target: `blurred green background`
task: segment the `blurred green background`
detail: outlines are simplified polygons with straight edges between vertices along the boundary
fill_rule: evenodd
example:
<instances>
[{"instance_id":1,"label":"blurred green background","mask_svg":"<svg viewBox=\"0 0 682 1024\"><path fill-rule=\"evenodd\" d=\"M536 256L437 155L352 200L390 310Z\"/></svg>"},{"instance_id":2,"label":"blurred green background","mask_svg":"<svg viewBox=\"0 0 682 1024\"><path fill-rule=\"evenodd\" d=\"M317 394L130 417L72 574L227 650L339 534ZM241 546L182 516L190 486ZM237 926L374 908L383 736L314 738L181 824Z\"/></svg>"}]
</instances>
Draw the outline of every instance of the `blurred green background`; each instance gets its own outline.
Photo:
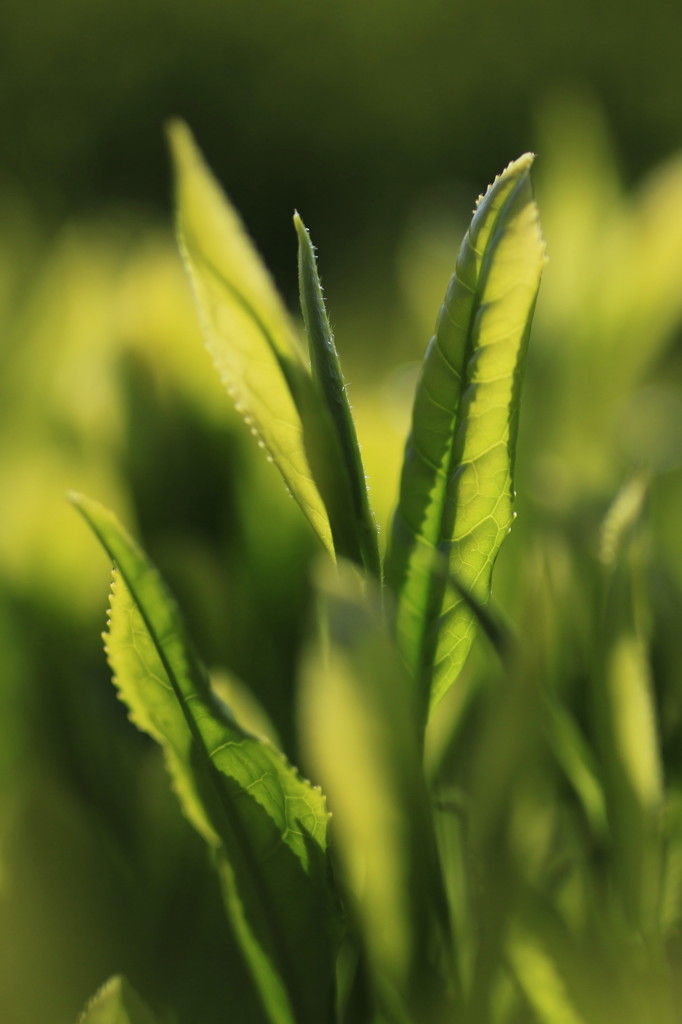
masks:
<instances>
[{"instance_id":1,"label":"blurred green background","mask_svg":"<svg viewBox=\"0 0 682 1024\"><path fill-rule=\"evenodd\" d=\"M314 543L272 468L258 458L208 363L172 237L169 169L162 124L171 114L186 117L295 311L295 206L311 229L359 424L376 511L385 526L394 500L415 376L475 198L507 162L529 148L538 153L536 189L550 254L531 345L517 468L519 520L500 562L495 594L506 615L521 624L552 594L563 611L556 629L567 703L581 710L591 640L589 613L601 521L618 488L638 468L651 474L650 549L657 700L669 782L682 782L682 703L676 635L682 585L682 286L681 6L666 0L592 3L369 0L160 3L156 0L71 0L57 9L45 0L6 0L0 13L0 224L0 1018L13 1024L68 1024L103 979L120 970L176 1024L223 1022L226 990L240 1023L261 1019L221 915L220 898L199 842L178 815L155 750L129 726L111 688L98 634L104 627L108 566L64 497L72 487L112 505L138 534L175 588L207 664L247 682L265 704L287 751L296 754L293 697ZM487 667L475 660L467 676L471 688ZM454 701L442 721L459 714Z\"/></svg>"}]
</instances>

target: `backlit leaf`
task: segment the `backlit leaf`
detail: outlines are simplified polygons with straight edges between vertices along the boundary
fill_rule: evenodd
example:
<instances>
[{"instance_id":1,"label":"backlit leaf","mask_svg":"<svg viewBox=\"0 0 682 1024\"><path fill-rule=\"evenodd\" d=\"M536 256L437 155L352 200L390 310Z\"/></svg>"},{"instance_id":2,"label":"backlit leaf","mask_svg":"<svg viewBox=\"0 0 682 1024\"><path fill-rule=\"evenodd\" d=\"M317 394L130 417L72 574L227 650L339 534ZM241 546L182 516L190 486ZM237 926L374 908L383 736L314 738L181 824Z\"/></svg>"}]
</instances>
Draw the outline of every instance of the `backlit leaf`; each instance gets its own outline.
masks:
<instances>
[{"instance_id":1,"label":"backlit leaf","mask_svg":"<svg viewBox=\"0 0 682 1024\"><path fill-rule=\"evenodd\" d=\"M354 521L359 540L362 561L367 571L377 577L380 572L377 527L370 507L363 465L351 410L318 275L314 250L308 231L297 213L294 219L299 241L299 284L301 304L309 345L312 373L331 416L339 443L341 459L347 474Z\"/></svg>"},{"instance_id":2,"label":"backlit leaf","mask_svg":"<svg viewBox=\"0 0 682 1024\"><path fill-rule=\"evenodd\" d=\"M449 924L428 796L421 769L421 753L412 704L413 696L405 670L383 618L378 597L367 584L365 593L355 571L341 562L338 572L323 566L317 581L324 635L318 644L311 643L303 668L301 703L302 738L310 759L327 792L333 812L334 834L343 876L348 887L370 961L378 999L393 1007L385 1019L428 1022L452 1019L458 992L457 973L450 945Z\"/></svg>"},{"instance_id":3,"label":"backlit leaf","mask_svg":"<svg viewBox=\"0 0 682 1024\"><path fill-rule=\"evenodd\" d=\"M309 459L299 405L309 399L310 377L300 355L294 327L275 288L240 219L201 156L186 125L174 121L169 131L175 170L180 243L200 314L207 346L225 386L242 416L276 465L292 493L326 547L333 552L331 529L325 505L314 479Z\"/></svg>"},{"instance_id":4,"label":"backlit leaf","mask_svg":"<svg viewBox=\"0 0 682 1024\"><path fill-rule=\"evenodd\" d=\"M425 707L437 704L459 673L472 643L475 626L474 615L457 588L447 585L447 572L456 577L463 588L482 604L488 600L493 563L512 522L513 483L512 478L523 361L545 253L530 181L531 155L525 154L500 175L479 202L463 244L426 356L414 403L412 429L406 448L398 508L394 518L386 574L398 597L397 629L406 660L419 682L421 700Z\"/></svg>"},{"instance_id":5,"label":"backlit leaf","mask_svg":"<svg viewBox=\"0 0 682 1024\"><path fill-rule=\"evenodd\" d=\"M116 565L106 646L119 694L129 708L132 720L162 746L173 782L187 817L217 852L230 918L272 1024L311 1024L324 1019L332 998L336 933L336 912L328 884L326 845L327 813L323 794L304 780L273 745L242 730L212 695L207 678L188 641L177 607L157 572L110 512L85 498L76 495L73 499Z\"/></svg>"}]
</instances>

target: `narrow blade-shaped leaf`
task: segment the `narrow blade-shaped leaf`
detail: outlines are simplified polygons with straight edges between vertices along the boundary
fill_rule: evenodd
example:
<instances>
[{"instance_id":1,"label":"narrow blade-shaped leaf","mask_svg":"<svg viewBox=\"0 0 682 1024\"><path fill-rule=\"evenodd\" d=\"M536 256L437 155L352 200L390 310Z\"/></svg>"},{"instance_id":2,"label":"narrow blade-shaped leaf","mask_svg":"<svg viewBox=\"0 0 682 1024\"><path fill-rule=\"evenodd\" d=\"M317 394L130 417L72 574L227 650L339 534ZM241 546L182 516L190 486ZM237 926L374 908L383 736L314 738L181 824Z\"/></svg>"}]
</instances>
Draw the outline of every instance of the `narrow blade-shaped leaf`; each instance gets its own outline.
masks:
<instances>
[{"instance_id":1,"label":"narrow blade-shaped leaf","mask_svg":"<svg viewBox=\"0 0 682 1024\"><path fill-rule=\"evenodd\" d=\"M663 868L662 833L663 790L661 762L651 672L644 643L635 631L623 627L609 643L598 699L601 751L605 764L605 787L617 878L623 903L631 924L643 934L658 940Z\"/></svg>"},{"instance_id":2,"label":"narrow blade-shaped leaf","mask_svg":"<svg viewBox=\"0 0 682 1024\"><path fill-rule=\"evenodd\" d=\"M512 929L508 945L508 959L519 983L534 1011L537 1020L543 1024L587 1024L586 1020L574 1005L564 980L557 964L546 947L542 945L532 933L516 923Z\"/></svg>"},{"instance_id":3,"label":"narrow blade-shaped leaf","mask_svg":"<svg viewBox=\"0 0 682 1024\"><path fill-rule=\"evenodd\" d=\"M353 418L330 323L327 314L313 247L308 231L297 212L294 217L299 244L298 257L300 300L309 345L312 373L331 415L340 446L342 457L349 480L354 518L364 566L373 576L379 576L380 569L377 528L370 505L362 460Z\"/></svg>"},{"instance_id":4,"label":"narrow blade-shaped leaf","mask_svg":"<svg viewBox=\"0 0 682 1024\"><path fill-rule=\"evenodd\" d=\"M412 429L406 448L398 507L393 523L386 574L398 597L397 629L406 660L418 681L423 705L434 707L454 681L470 649L475 627L474 618L459 589L447 585L446 569L480 603L488 601L493 563L512 522L513 483L512 477L523 361L545 253L530 181L531 155L527 154L508 166L480 200L464 240L426 356L414 403Z\"/></svg>"},{"instance_id":5,"label":"narrow blade-shaped leaf","mask_svg":"<svg viewBox=\"0 0 682 1024\"><path fill-rule=\"evenodd\" d=\"M156 1019L126 979L120 976L116 976L108 980L92 999L79 1019L78 1024L155 1024Z\"/></svg>"},{"instance_id":6,"label":"narrow blade-shaped leaf","mask_svg":"<svg viewBox=\"0 0 682 1024\"><path fill-rule=\"evenodd\" d=\"M306 395L311 380L299 354L293 325L277 292L240 219L201 156L186 125L174 121L169 130L176 177L178 232L182 251L200 313L207 346L225 386L248 425L277 466L288 487L327 549L333 550L331 531L325 504L316 485L306 449L303 426L297 402L299 394Z\"/></svg>"},{"instance_id":7,"label":"narrow blade-shaped leaf","mask_svg":"<svg viewBox=\"0 0 682 1024\"><path fill-rule=\"evenodd\" d=\"M128 705L133 721L162 745L177 794L188 817L218 854L231 920L259 990L269 1019L275 1024L325 1021L332 998L336 936L336 913L328 882L326 847L327 813L323 794L306 782L275 748L241 729L212 697L207 679L189 644L177 608L157 572L109 511L78 495L74 501L117 566L111 601L107 651L121 698Z\"/></svg>"},{"instance_id":8,"label":"narrow blade-shaped leaf","mask_svg":"<svg viewBox=\"0 0 682 1024\"><path fill-rule=\"evenodd\" d=\"M662 820L664 801L663 772L652 667L650 663L647 634L649 593L643 578L642 524L647 481L634 479L626 483L607 514L602 530L601 559L605 566L603 613L596 646L601 658L595 691L598 734L603 769L608 819L612 834L614 861L623 904L632 926L655 942L659 940L663 861Z\"/></svg>"},{"instance_id":9,"label":"narrow blade-shaped leaf","mask_svg":"<svg viewBox=\"0 0 682 1024\"><path fill-rule=\"evenodd\" d=\"M338 573L322 571L318 579L321 620L326 625L321 644L312 642L303 666L301 700L302 737L307 753L329 796L337 850L370 961L378 1000L393 1010L382 1019L431 1021L453 1019L458 986L449 933L449 922L427 793L422 774L420 746L412 705L413 697L404 667L381 614L378 596L367 586L364 592L356 574L342 562Z\"/></svg>"}]
</instances>

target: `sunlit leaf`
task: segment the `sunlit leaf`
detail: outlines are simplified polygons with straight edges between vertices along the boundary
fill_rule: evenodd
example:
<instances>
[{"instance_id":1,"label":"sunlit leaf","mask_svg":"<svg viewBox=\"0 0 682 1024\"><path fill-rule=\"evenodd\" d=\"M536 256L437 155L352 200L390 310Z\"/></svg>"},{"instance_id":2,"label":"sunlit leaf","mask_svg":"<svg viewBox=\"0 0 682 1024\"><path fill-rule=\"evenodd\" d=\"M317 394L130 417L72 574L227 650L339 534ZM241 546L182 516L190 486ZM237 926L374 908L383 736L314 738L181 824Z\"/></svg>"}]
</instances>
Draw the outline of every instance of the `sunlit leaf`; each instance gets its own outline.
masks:
<instances>
[{"instance_id":1,"label":"sunlit leaf","mask_svg":"<svg viewBox=\"0 0 682 1024\"><path fill-rule=\"evenodd\" d=\"M384 622L376 594L364 593L356 574L342 563L339 572L322 572L318 580L321 620L326 624L323 639L310 647L303 668L301 707L302 738L309 757L328 794L333 816L336 849L366 945L379 998L402 1008L402 1014L387 1019L431 1021L439 1018L457 988L456 970L450 947L449 926L429 804L421 770L421 755L407 674Z\"/></svg>"},{"instance_id":2,"label":"sunlit leaf","mask_svg":"<svg viewBox=\"0 0 682 1024\"><path fill-rule=\"evenodd\" d=\"M288 487L328 550L333 551L331 530L325 504L313 479L299 406L309 395L311 381L298 349L298 341L289 316L263 264L236 213L201 156L186 125L175 121L169 131L176 176L179 238L202 321L206 343L222 379L237 408L277 466Z\"/></svg>"},{"instance_id":3,"label":"sunlit leaf","mask_svg":"<svg viewBox=\"0 0 682 1024\"><path fill-rule=\"evenodd\" d=\"M406 660L419 682L423 704L434 707L454 681L471 647L475 626L473 614L458 589L447 586L442 564L482 605L488 600L493 563L512 522L513 483L512 476L524 355L545 253L530 181L531 156L527 154L508 166L480 200L463 244L426 356L414 404L412 430L405 453L399 503L393 525L386 574L398 597L398 631Z\"/></svg>"},{"instance_id":4,"label":"sunlit leaf","mask_svg":"<svg viewBox=\"0 0 682 1024\"><path fill-rule=\"evenodd\" d=\"M377 527L370 507L364 471L354 423L339 361L318 275L314 250L308 231L297 213L294 219L299 241L298 267L301 304L309 345L312 372L331 415L338 439L345 469L349 480L354 519L365 568L375 576L380 573Z\"/></svg>"},{"instance_id":5,"label":"sunlit leaf","mask_svg":"<svg viewBox=\"0 0 682 1024\"><path fill-rule=\"evenodd\" d=\"M109 511L83 497L73 499L116 565L106 646L120 696L129 707L132 720L162 745L173 782L188 818L217 852L231 920L272 1024L298 1024L323 1020L332 997L336 930L335 909L328 885L326 849L327 812L323 795L302 778L272 745L243 731L212 696L205 673L192 651L177 608L157 572Z\"/></svg>"}]
</instances>

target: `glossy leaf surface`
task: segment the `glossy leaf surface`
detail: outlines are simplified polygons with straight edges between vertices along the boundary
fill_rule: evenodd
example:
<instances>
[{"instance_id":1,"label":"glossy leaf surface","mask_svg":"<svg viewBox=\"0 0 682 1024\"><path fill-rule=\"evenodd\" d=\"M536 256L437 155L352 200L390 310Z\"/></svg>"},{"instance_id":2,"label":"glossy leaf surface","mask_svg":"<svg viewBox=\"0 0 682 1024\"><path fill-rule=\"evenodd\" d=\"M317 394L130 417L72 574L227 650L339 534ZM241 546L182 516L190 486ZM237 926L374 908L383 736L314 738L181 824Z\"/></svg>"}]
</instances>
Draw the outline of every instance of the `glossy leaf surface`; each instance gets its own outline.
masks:
<instances>
[{"instance_id":1,"label":"glossy leaf surface","mask_svg":"<svg viewBox=\"0 0 682 1024\"><path fill-rule=\"evenodd\" d=\"M354 520L363 563L368 572L377 577L380 573L377 527L370 506L364 470L352 414L331 327L328 318L318 273L314 249L308 232L299 215L295 213L294 220L299 242L298 260L300 299L309 346L312 373L331 417L338 441L343 465L338 467L339 471L345 468L349 484Z\"/></svg>"}]
</instances>

